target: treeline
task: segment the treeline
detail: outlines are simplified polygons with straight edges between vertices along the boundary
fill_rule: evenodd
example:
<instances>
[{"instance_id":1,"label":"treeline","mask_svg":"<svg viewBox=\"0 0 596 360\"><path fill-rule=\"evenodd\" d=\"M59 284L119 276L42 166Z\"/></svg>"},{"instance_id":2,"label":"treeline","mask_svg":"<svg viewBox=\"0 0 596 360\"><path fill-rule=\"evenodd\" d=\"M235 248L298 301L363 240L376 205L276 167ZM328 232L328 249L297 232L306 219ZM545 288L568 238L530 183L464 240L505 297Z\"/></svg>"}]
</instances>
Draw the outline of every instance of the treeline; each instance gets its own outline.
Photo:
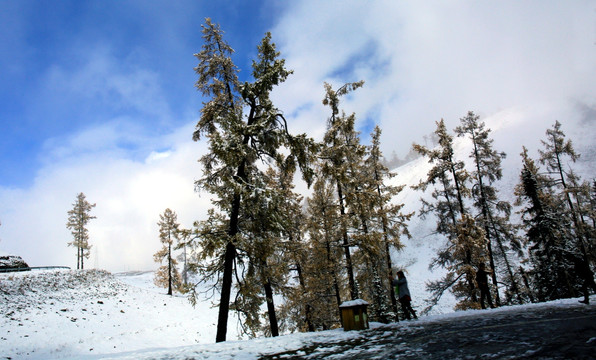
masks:
<instances>
[{"instance_id":1,"label":"treeline","mask_svg":"<svg viewBox=\"0 0 596 360\"><path fill-rule=\"evenodd\" d=\"M196 87L206 98L192 139L209 143L209 151L200 159L204 172L195 187L212 195L213 206L205 220L194 222L192 229L179 229L177 223L163 225L176 214L167 209L160 222L160 228L173 228L178 236L160 232L164 247L156 256L156 260L168 259L167 277L173 278L171 247L174 237L180 247L191 249L183 273L195 273L197 281L214 285L211 294L219 294L219 315L216 341L226 341L229 310L239 313L243 331L250 336L277 335L282 331L313 331L336 327L340 322L339 304L359 297L368 301L371 320L385 322L397 320L397 305L387 274L403 265L392 263L391 253L402 248L400 236L409 236L407 222L411 218L394 199L404 187L388 185L393 175L382 161L379 127L374 129L370 146L363 145L354 127L356 114L346 114L341 108L341 97L363 86L363 82L348 83L336 89L325 82L323 104L328 108L327 129L322 142L316 142L305 134L291 135L282 112L274 106L269 93L291 74L268 34L263 38L252 66L252 81L241 82L231 57L232 51L219 27L208 19L203 27L204 44L198 58ZM448 269L445 278L429 284L432 307L447 289L457 295L459 309L479 308L477 287L472 276L480 263L488 262L496 304L546 300L577 295L583 279L572 264L589 265L594 253L595 189L563 168L563 157L577 158L569 142L559 143L564 136L557 123L539 158L549 172L543 174L524 151L522 179L516 190L523 215L523 224L511 224L512 205L502 199L493 184L500 179L502 154L493 149L489 131L474 113L466 115L455 133L473 142L473 169L466 169L463 162L455 159L452 144L453 138L440 120L434 133L438 146L414 145L414 150L433 164L432 169L416 189L432 191L432 200L422 202L421 216L436 214L438 232L449 240L432 264ZM307 200L294 191L294 179L298 172L313 191ZM185 287L196 301L196 286Z\"/></svg>"},{"instance_id":2,"label":"treeline","mask_svg":"<svg viewBox=\"0 0 596 360\"><path fill-rule=\"evenodd\" d=\"M443 120L437 123L436 133L440 144L432 149L414 144L414 149L427 158L433 165L426 178L413 188L421 190L432 189L432 201L422 200L421 217L432 214L437 218L436 232L447 237L446 246L438 253L431 266L440 266L447 270L445 277L427 285L432 294L428 309L436 304L446 290L451 290L458 300L456 309L478 308L478 290L473 278L479 266L487 263L492 279L492 291L497 305L551 300L578 296L586 293L588 285L596 292L591 266L596 254L594 245L596 217L596 181L582 181L570 165L579 158L570 140L566 140L558 120L546 133L538 161L543 170L529 156L525 146L521 154L523 169L515 189L516 204L522 223L511 222L513 206L500 194L494 185L502 176L501 161L506 155L493 148L490 132L473 112L469 112L450 135ZM465 167L463 160L455 158L453 147L453 135L469 139L472 145L470 169Z\"/></svg>"}]
</instances>

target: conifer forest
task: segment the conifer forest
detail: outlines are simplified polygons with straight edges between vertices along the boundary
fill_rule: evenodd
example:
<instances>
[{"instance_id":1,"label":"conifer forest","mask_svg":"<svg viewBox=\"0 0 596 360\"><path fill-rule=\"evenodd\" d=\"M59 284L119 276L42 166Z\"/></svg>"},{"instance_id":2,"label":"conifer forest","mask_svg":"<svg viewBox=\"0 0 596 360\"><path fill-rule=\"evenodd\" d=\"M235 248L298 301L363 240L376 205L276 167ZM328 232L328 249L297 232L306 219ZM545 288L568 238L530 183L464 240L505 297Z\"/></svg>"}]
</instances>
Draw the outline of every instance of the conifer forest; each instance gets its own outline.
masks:
<instances>
[{"instance_id":1,"label":"conifer forest","mask_svg":"<svg viewBox=\"0 0 596 360\"><path fill-rule=\"evenodd\" d=\"M380 147L382 129L377 126L365 141L355 127L357 114L344 112L341 101L347 96L356 97L365 83L359 79L347 84L320 84L325 93L321 101L327 112L326 131L321 141L316 141L307 134L292 134L285 117L269 95L292 74L268 32L262 39L252 65L250 81L240 81L238 68L232 59L233 51L219 26L207 19L202 29L203 45L196 55L196 88L204 100L192 139L208 144L208 152L198 159L204 172L195 183L196 190L213 196L208 216L184 230L177 222L175 210L166 209L159 219L161 248L154 257L162 265L156 275L156 283L187 294L192 302L202 295L208 295L219 307L216 342L225 341L229 314L236 311L242 320L242 331L249 336L275 336L287 331L317 331L341 326L340 304L348 300L364 299L367 303L370 320L386 323L401 320L401 311L390 280L397 270L407 271L406 264L395 262L393 255L404 247L400 240L409 237L408 222L416 217L435 222L433 237L446 239L445 244L434 256L431 267L444 269L444 276L425 285L431 295L421 313L429 312L447 291L457 298L456 310L480 309L480 291L475 276L482 263L487 267L492 305L501 306L583 296L587 291L596 291L593 272L596 250L596 179L582 179L574 170L574 163L580 156L564 133L564 120L545 127L538 158L531 158L520 144L520 154L507 154L494 147L490 129L474 111L463 114L457 127L449 130L442 119L437 121L431 144L413 144L412 156L424 158L432 168L412 189L420 193L419 211L409 213L394 198L406 188L390 184L394 176ZM502 194L496 186L503 176L502 160L507 156L519 156L521 171L513 194ZM472 151L462 157L454 149L455 139L470 143ZM208 294L199 294L196 285L200 283L215 284ZM309 195L297 193L296 182L307 183Z\"/></svg>"}]
</instances>

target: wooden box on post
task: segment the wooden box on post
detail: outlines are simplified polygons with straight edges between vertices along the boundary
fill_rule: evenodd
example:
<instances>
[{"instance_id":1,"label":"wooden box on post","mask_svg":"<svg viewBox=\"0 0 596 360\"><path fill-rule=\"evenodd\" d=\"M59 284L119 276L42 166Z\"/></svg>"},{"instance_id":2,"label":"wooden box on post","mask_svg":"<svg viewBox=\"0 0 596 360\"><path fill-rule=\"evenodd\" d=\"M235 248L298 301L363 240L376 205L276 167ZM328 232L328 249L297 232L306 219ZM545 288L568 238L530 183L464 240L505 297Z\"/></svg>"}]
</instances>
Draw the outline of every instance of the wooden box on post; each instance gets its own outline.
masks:
<instances>
[{"instance_id":1,"label":"wooden box on post","mask_svg":"<svg viewBox=\"0 0 596 360\"><path fill-rule=\"evenodd\" d=\"M355 299L357 300L348 301L341 304L340 307L342 315L342 319L344 331L355 330L363 330L369 328L367 313L367 308L368 304L365 300L359 299Z\"/></svg>"}]
</instances>

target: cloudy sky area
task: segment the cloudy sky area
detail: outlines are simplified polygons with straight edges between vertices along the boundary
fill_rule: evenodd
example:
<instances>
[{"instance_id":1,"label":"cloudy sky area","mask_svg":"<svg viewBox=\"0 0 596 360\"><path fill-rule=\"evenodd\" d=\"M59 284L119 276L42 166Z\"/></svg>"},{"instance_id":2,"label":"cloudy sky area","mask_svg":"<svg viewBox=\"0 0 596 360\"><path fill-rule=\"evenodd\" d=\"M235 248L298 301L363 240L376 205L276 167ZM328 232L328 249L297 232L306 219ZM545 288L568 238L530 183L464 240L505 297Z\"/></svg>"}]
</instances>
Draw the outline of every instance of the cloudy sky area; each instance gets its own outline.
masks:
<instances>
[{"instance_id":1,"label":"cloudy sky area","mask_svg":"<svg viewBox=\"0 0 596 360\"><path fill-rule=\"evenodd\" d=\"M497 132L502 126L511 129L502 139L516 150L509 156L516 159L523 143L535 150L545 129L558 120L588 140L594 133L581 131L583 125L593 129L596 110L596 6L593 1L353 1L154 1L41 1L9 0L0 2L0 122L0 252L22 255L32 266L51 265L76 266L76 251L65 246L72 238L64 223L78 192L84 192L90 202L97 203L89 229L94 248L87 264L114 271L155 269L151 255L159 248L157 225L160 213L168 207L177 212L182 226L188 227L203 216L209 206L209 195L195 193L193 183L202 173L196 160L205 152L207 144L190 140L203 100L194 87L196 59L192 55L202 49L200 27L206 16L220 24L230 45L236 50L234 61L242 70L241 77L247 80L258 42L268 30L294 74L273 93L275 103L288 116L292 132L306 132L319 140L324 132L327 111L321 104L324 80L337 87L345 83L365 79L366 86L344 100L343 108L358 115L358 127L366 137L375 123L383 127L383 152L401 155L435 128L435 121L444 118L451 129L469 109L479 113Z\"/></svg>"}]
</instances>

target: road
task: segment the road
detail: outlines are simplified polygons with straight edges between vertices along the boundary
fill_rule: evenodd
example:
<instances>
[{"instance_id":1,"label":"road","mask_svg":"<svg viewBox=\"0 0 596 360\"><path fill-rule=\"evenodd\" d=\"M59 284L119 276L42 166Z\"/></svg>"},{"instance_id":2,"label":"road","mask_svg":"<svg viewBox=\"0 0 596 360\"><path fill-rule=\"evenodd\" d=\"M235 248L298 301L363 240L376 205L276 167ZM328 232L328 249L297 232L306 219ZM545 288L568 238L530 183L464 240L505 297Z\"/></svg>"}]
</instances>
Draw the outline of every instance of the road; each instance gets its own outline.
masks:
<instances>
[{"instance_id":1,"label":"road","mask_svg":"<svg viewBox=\"0 0 596 360\"><path fill-rule=\"evenodd\" d=\"M417 320L386 325L371 330L361 331L362 335L352 340L333 343L315 343L301 349L277 354L262 356L262 360L294 359L464 359L596 359L596 305L588 305L579 304L568 306L546 306L494 312L484 311L475 311L469 315L433 321Z\"/></svg>"}]
</instances>

